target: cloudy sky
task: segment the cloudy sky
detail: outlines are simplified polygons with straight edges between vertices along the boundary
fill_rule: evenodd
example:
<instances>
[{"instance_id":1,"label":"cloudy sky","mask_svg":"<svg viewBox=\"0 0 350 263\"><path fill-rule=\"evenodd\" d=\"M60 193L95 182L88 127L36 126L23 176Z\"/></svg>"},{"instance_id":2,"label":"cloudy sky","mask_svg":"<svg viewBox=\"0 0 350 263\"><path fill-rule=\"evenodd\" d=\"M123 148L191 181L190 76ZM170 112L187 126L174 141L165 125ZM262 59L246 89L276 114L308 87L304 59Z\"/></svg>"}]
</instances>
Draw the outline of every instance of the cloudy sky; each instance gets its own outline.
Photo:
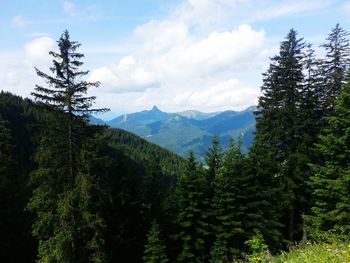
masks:
<instances>
[{"instance_id":1,"label":"cloudy sky","mask_svg":"<svg viewBox=\"0 0 350 263\"><path fill-rule=\"evenodd\" d=\"M109 0L71 0L67 1L55 0L2 0L0 14L0 89L24 96L29 96L35 85L41 81L35 74L33 66L47 72L51 62L48 50L56 50L56 41L65 29L69 29L72 39L82 43L81 52L85 54L84 67L90 70L88 78L92 81L100 81L102 86L90 92L98 97L96 105L111 108L111 112L103 118L109 118L115 115L147 109L156 104L162 110L170 112L194 109L209 112L231 109L240 110L256 103L260 92L261 73L265 71L269 62L269 58L278 52L279 43L292 27L296 29L305 40L312 43L321 56L322 51L318 46L324 42L327 36L336 23L340 23L343 28L350 31L350 1L322 0Z\"/></svg>"}]
</instances>

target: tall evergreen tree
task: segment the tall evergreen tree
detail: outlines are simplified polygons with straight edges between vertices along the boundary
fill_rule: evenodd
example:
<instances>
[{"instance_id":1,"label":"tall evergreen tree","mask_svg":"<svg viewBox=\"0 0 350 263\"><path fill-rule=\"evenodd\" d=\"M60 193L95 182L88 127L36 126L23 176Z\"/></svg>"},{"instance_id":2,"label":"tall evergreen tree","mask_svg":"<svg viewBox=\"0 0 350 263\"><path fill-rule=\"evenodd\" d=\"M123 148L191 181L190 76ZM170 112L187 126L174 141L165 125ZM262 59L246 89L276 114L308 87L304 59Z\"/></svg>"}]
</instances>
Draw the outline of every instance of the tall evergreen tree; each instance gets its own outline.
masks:
<instances>
[{"instance_id":1,"label":"tall evergreen tree","mask_svg":"<svg viewBox=\"0 0 350 263\"><path fill-rule=\"evenodd\" d=\"M222 156L222 147L221 149L219 138L215 135L212 139L212 144L210 148L208 150L205 157L205 160L208 167L207 174L208 181L211 185L215 177L220 166L220 164Z\"/></svg>"},{"instance_id":2,"label":"tall evergreen tree","mask_svg":"<svg viewBox=\"0 0 350 263\"><path fill-rule=\"evenodd\" d=\"M103 221L98 212L93 195L99 189L97 175L89 172L88 163L84 161L87 144L95 132L87 124L87 116L92 112L104 111L105 109L91 109L95 97L85 96L89 87L96 87L100 83L91 83L80 79L89 72L78 69L84 64L80 60L85 56L77 51L81 44L70 40L68 31L64 31L58 42L59 52L52 52L48 53L54 57L52 70L54 77L36 69L37 74L46 81L51 89L37 85L33 94L36 100L43 103L50 112L43 124L41 137L36 157L39 168L32 173L32 183L35 188L33 195L28 205L28 209L36 213L37 218L33 226L33 234L39 241L39 262L104 262L103 244L101 235L104 227ZM94 162L92 157L89 162Z\"/></svg>"},{"instance_id":3,"label":"tall evergreen tree","mask_svg":"<svg viewBox=\"0 0 350 263\"><path fill-rule=\"evenodd\" d=\"M344 87L337 100L334 116L328 117L328 124L322 134L320 143L316 147L321 152L320 161L311 166L315 176L312 177L313 195L315 203L312 209L313 214L309 218L312 227L318 230L324 231L329 230L335 230L339 232L344 232L350 235L350 192L349 188L350 182L350 93L350 81L348 81Z\"/></svg>"},{"instance_id":4,"label":"tall evergreen tree","mask_svg":"<svg viewBox=\"0 0 350 263\"><path fill-rule=\"evenodd\" d=\"M206 196L206 189L207 189L205 176L199 169L198 165L192 152L191 152L184 166L184 170L179 179L178 183L176 196L178 209L177 222L179 226L179 233L178 237L182 243L180 255L178 257L178 261L191 263L192 262L206 262L209 252L204 249L206 245L205 241L209 233L208 224L208 213L207 209L209 205L209 201Z\"/></svg>"},{"instance_id":5,"label":"tall evergreen tree","mask_svg":"<svg viewBox=\"0 0 350 263\"><path fill-rule=\"evenodd\" d=\"M324 91L323 104L325 114L328 115L333 114L336 102L336 97L340 94L342 85L343 85L346 78L346 73L349 68L350 58L350 49L348 37L349 33L344 30L338 23L332 30L332 31L327 38L327 43L320 46L326 50L326 57L323 61L322 65L323 77L324 77L323 84Z\"/></svg>"},{"instance_id":6,"label":"tall evergreen tree","mask_svg":"<svg viewBox=\"0 0 350 263\"><path fill-rule=\"evenodd\" d=\"M256 114L256 127L255 140L250 154L256 167L256 175L265 186L270 189L271 196L266 199L273 203L278 201L280 207L274 206L274 213L277 217L269 216L277 219L278 214L282 214L284 223L286 226L286 236L288 240L294 241L294 236L297 230L296 222L300 216L298 213L296 189L303 180L302 175L298 166L299 158L297 150L299 142L298 125L298 109L300 93L304 79L302 62L303 56L304 43L302 39L298 39L296 31L292 29L288 34L285 40L281 43L279 55L272 58L272 62L268 70L264 75L264 80L262 88L263 95L259 98L259 102ZM272 232L271 235L277 234L276 229ZM267 234L265 230L261 230L263 234ZM273 238L277 241L278 235ZM268 241L272 236L266 237ZM272 199L275 192L275 200Z\"/></svg>"},{"instance_id":7,"label":"tall evergreen tree","mask_svg":"<svg viewBox=\"0 0 350 263\"><path fill-rule=\"evenodd\" d=\"M144 218L147 223L151 223L152 218L158 220L161 215L161 209L162 201L164 197L163 188L163 184L162 180L163 176L161 169L158 163L154 160L150 160L147 169L146 174L143 176L141 186L140 184L141 190L142 200L142 204L144 212Z\"/></svg>"},{"instance_id":8,"label":"tall evergreen tree","mask_svg":"<svg viewBox=\"0 0 350 263\"><path fill-rule=\"evenodd\" d=\"M107 109L92 109L93 102L96 98L93 96L85 96L89 88L99 86L100 82L89 82L80 79L89 74L89 71L83 71L79 69L84 63L80 60L85 57L82 53L78 53L77 50L82 44L70 40L69 32L65 30L60 38L57 42L59 48L59 52L50 51L49 53L53 58L53 65L50 69L54 74L54 76L49 75L35 68L37 75L43 78L51 88L46 88L37 84L35 90L32 94L36 100L66 113L66 123L64 123L67 131L67 136L68 162L70 174L73 178L75 154L77 151L76 147L79 141L80 129L82 124L80 120L86 120L90 113L107 111Z\"/></svg>"},{"instance_id":9,"label":"tall evergreen tree","mask_svg":"<svg viewBox=\"0 0 350 263\"><path fill-rule=\"evenodd\" d=\"M163 263L168 262L164 245L161 238L160 233L159 225L154 221L150 230L147 237L147 243L145 247L145 253L143 259L145 263Z\"/></svg>"},{"instance_id":10,"label":"tall evergreen tree","mask_svg":"<svg viewBox=\"0 0 350 263\"><path fill-rule=\"evenodd\" d=\"M321 61L316 59L314 50L312 48L311 44L308 44L304 53L304 57L303 62L305 75L304 82L299 92L299 107L297 116L298 120L297 135L298 133L298 165L299 173L303 175L296 189L296 202L298 209L301 213L301 229L297 230L302 232L302 239L307 239L306 226L304 220L304 215L309 213L311 205L311 191L309 181L310 181L311 171L309 164L318 160L318 152L313 145L318 142L318 137L325 124L323 116L324 116L323 107L323 97L324 93L322 81L322 70L320 69Z\"/></svg>"},{"instance_id":11,"label":"tall evergreen tree","mask_svg":"<svg viewBox=\"0 0 350 263\"><path fill-rule=\"evenodd\" d=\"M229 146L224 155L223 160L218 173L214 181L214 186L213 211L216 218L215 231L216 240L212 252L212 262L232 262L235 256L239 255L239 250L242 246L243 235L244 233L242 221L244 210L244 205L240 190L243 173L245 166L245 157L240 151L241 144L230 141Z\"/></svg>"}]
</instances>

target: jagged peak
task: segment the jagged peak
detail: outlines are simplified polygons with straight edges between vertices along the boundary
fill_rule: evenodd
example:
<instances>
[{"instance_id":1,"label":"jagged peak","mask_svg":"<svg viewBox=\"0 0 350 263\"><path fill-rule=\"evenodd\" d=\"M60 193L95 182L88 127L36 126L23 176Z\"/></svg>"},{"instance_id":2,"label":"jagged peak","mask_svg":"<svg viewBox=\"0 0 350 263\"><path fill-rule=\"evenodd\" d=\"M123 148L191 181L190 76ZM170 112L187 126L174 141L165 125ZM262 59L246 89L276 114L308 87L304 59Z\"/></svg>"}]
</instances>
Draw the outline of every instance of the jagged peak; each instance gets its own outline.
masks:
<instances>
[{"instance_id":1,"label":"jagged peak","mask_svg":"<svg viewBox=\"0 0 350 263\"><path fill-rule=\"evenodd\" d=\"M158 107L155 105L154 105L150 111L160 111Z\"/></svg>"}]
</instances>

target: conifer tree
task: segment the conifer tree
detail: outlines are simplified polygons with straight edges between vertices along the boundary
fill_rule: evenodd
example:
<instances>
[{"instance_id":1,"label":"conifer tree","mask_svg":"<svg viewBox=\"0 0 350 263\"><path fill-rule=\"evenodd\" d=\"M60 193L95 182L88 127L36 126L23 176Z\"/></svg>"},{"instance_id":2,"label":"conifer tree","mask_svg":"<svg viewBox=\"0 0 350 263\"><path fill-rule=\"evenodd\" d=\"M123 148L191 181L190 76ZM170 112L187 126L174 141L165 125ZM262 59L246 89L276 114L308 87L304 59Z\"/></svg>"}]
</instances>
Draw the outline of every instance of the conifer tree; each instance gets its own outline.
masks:
<instances>
[{"instance_id":1,"label":"conifer tree","mask_svg":"<svg viewBox=\"0 0 350 263\"><path fill-rule=\"evenodd\" d=\"M168 260L166 254L165 247L163 243L160 235L161 235L159 227L159 225L154 221L150 230L147 236L147 243L145 247L145 251L144 255L143 260L146 263L163 263L168 262Z\"/></svg>"},{"instance_id":2,"label":"conifer tree","mask_svg":"<svg viewBox=\"0 0 350 263\"><path fill-rule=\"evenodd\" d=\"M214 181L214 186L213 211L216 219L214 232L216 237L216 241L212 250L212 262L232 262L235 256L239 255L239 250L242 246L243 235L244 233L242 221L244 210L244 206L240 189L245 163L245 157L240 151L241 144L231 140L228 148L223 156L223 160L218 173Z\"/></svg>"},{"instance_id":3,"label":"conifer tree","mask_svg":"<svg viewBox=\"0 0 350 263\"><path fill-rule=\"evenodd\" d=\"M321 154L320 161L311 166L314 173L312 180L314 203L312 209L313 214L309 218L312 227L318 230L324 231L329 230L333 230L350 234L350 213L349 209L350 205L350 192L349 188L350 182L350 93L350 82L348 81L344 86L342 91L338 97L334 116L327 117L327 125L320 138L321 140L317 147Z\"/></svg>"},{"instance_id":4,"label":"conifer tree","mask_svg":"<svg viewBox=\"0 0 350 263\"><path fill-rule=\"evenodd\" d=\"M204 249L206 245L206 238L209 234L208 223L208 218L209 212L206 210L209 206L209 202L206 196L206 189L207 189L205 176L199 169L192 151L185 163L183 171L179 179L176 191L178 211L177 220L179 227L178 239L182 242L180 255L178 257L178 261L191 263L192 262L206 262L209 253Z\"/></svg>"},{"instance_id":5,"label":"conifer tree","mask_svg":"<svg viewBox=\"0 0 350 263\"><path fill-rule=\"evenodd\" d=\"M324 96L322 80L323 80L321 68L320 70L321 61L316 59L314 50L312 48L311 44L308 44L304 53L304 57L303 62L305 75L303 84L299 92L299 107L297 116L298 120L297 135L298 133L298 165L299 173L303 175L296 189L296 203L299 211L301 211L301 216L299 219L301 222L302 239L307 239L306 226L304 220L304 215L310 213L311 201L310 203L311 195L310 183L311 170L309 164L318 160L318 152L313 145L318 142L318 138L321 130L325 125L323 107L323 96Z\"/></svg>"},{"instance_id":6,"label":"conifer tree","mask_svg":"<svg viewBox=\"0 0 350 263\"><path fill-rule=\"evenodd\" d=\"M154 218L158 220L161 215L161 209L162 201L164 196L162 186L162 172L160 167L158 163L154 160L150 160L147 169L146 174L143 176L141 185L142 205L145 213L144 218L146 222L150 223L152 219L150 218Z\"/></svg>"},{"instance_id":7,"label":"conifer tree","mask_svg":"<svg viewBox=\"0 0 350 263\"><path fill-rule=\"evenodd\" d=\"M303 180L301 172L298 168L299 158L297 149L299 143L298 124L298 110L300 93L303 83L303 66L302 62L303 56L304 43L302 39L298 39L296 31L292 29L288 34L285 40L281 43L279 55L272 58L272 62L268 70L264 75L262 90L263 94L259 99L259 103L256 113L256 127L255 140L250 153L252 159L254 163L256 176L262 184L262 188L268 188L271 196L264 198L267 202L280 204L280 207L274 205L273 212L275 216L269 215L270 219L276 218L277 222L271 222L271 225L277 226L278 216L280 213L284 217L283 221L287 228L287 240L294 241L297 228L296 224L300 216L297 212L298 197L296 191ZM278 242L278 229L275 228L270 234L265 232L269 227L264 230L260 229L268 241L271 238Z\"/></svg>"},{"instance_id":8,"label":"conifer tree","mask_svg":"<svg viewBox=\"0 0 350 263\"><path fill-rule=\"evenodd\" d=\"M49 53L53 58L53 65L50 69L54 74L54 76L45 73L35 68L37 75L45 80L51 89L36 84L35 90L32 94L36 100L50 106L52 108L62 111L66 113L66 120L64 124L67 131L67 136L68 162L70 174L73 178L75 154L77 151L76 147L79 141L79 136L81 132L81 120L86 121L90 113L107 111L107 109L95 109L91 108L96 98L93 96L85 96L89 88L98 87L100 82L89 82L81 79L89 73L89 71L83 71L79 69L84 63L80 60L85 57L82 53L78 53L77 50L82 44L70 40L69 32L65 30L60 38L57 42L59 48L59 52L50 51Z\"/></svg>"},{"instance_id":9,"label":"conifer tree","mask_svg":"<svg viewBox=\"0 0 350 263\"><path fill-rule=\"evenodd\" d=\"M325 115L326 116L333 114L336 102L336 97L340 94L341 90L343 84L346 79L346 73L349 68L350 58L350 49L348 37L349 33L344 30L338 23L332 30L332 31L327 38L327 43L320 46L326 50L326 57L322 63L323 85L324 93L323 100L323 104Z\"/></svg>"},{"instance_id":10,"label":"conifer tree","mask_svg":"<svg viewBox=\"0 0 350 263\"><path fill-rule=\"evenodd\" d=\"M208 150L205 157L205 160L208 167L207 174L207 179L210 185L212 183L215 177L220 166L220 164L222 156L222 150L220 144L219 138L215 135L212 139L212 144L210 148Z\"/></svg>"},{"instance_id":11,"label":"conifer tree","mask_svg":"<svg viewBox=\"0 0 350 263\"><path fill-rule=\"evenodd\" d=\"M36 100L42 103L49 112L42 124L42 131L38 149L35 157L38 167L32 174L31 182L34 188L33 195L28 204L28 209L36 214L36 220L33 225L33 234L39 241L39 257L38 262L105 262L103 248L104 244L102 235L104 226L103 220L98 211L98 204L94 203L100 198L94 196L99 194L99 182L96 178L97 174L89 172L89 162L94 163L94 158L86 160L89 142L93 137L96 130L87 126L87 116L92 112L104 111L105 109L91 109L95 97L85 96L89 87L97 87L99 83L91 83L81 79L89 72L81 70L83 54L76 52L81 44L70 40L69 32L65 30L58 42L59 52L49 52L54 57L53 66L49 69L54 73L54 77L36 69L37 74L45 80L49 86L48 88L37 85L33 94Z\"/></svg>"}]
</instances>

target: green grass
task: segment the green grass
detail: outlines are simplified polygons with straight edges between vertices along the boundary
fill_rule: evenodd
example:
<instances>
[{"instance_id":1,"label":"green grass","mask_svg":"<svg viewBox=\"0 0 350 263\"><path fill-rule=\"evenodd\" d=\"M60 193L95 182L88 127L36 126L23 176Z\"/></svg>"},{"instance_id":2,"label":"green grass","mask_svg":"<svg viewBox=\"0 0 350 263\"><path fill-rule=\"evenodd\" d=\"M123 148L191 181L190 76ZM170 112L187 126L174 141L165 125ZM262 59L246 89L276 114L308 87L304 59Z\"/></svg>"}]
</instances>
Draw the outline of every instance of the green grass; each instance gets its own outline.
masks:
<instances>
[{"instance_id":1,"label":"green grass","mask_svg":"<svg viewBox=\"0 0 350 263\"><path fill-rule=\"evenodd\" d=\"M309 244L292 249L290 252L284 252L279 256L272 258L272 263L334 263L350 263L350 243L344 243L340 242L334 242L330 244L326 243L314 244Z\"/></svg>"}]
</instances>

